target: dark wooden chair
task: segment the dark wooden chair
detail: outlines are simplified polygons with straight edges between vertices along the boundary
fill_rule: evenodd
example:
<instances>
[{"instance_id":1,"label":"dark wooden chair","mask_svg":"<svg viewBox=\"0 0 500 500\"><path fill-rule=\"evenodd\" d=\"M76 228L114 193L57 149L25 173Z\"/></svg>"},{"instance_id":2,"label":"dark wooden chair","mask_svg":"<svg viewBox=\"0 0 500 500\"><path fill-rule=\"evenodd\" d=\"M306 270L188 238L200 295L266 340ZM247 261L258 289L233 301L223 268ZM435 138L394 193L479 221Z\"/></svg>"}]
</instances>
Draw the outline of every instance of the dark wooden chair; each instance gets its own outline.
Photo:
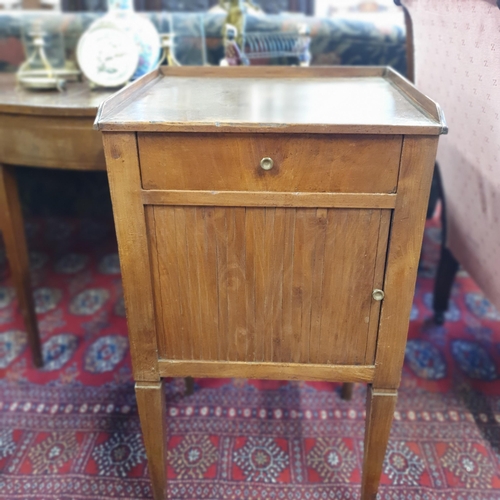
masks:
<instances>
[{"instance_id":1,"label":"dark wooden chair","mask_svg":"<svg viewBox=\"0 0 500 500\"><path fill-rule=\"evenodd\" d=\"M440 145L434 177L436 198L441 201L442 235L442 247L435 281L433 302L434 322L440 326L444 323L456 274L462 264L493 304L500 308L500 233L496 214L500 213L499 171L498 167L495 123L500 109L500 93L494 79L499 59L492 47L500 40L497 28L500 22L500 0L465 1L460 4L450 0L430 4L417 0L395 0L404 10L407 32L407 55L410 80L415 81L424 93L432 93L443 107L450 125L450 134ZM435 22L432 26L427 22L430 15Z\"/></svg>"}]
</instances>

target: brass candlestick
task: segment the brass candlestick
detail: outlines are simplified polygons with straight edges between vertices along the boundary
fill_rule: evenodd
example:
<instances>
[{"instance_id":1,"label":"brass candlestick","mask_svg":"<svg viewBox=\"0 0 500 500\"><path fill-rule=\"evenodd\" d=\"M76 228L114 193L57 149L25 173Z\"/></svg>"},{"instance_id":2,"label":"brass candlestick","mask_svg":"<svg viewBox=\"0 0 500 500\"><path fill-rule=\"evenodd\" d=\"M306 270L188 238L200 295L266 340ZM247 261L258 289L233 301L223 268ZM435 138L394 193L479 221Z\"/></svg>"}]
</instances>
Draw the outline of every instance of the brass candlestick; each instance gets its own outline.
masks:
<instances>
[{"instance_id":1,"label":"brass candlestick","mask_svg":"<svg viewBox=\"0 0 500 500\"><path fill-rule=\"evenodd\" d=\"M30 34L33 38L33 44L34 48L32 53L28 58L19 68L17 74L17 80L20 86L26 88L39 90L46 89L54 89L59 91L63 91L67 81L74 81L80 79L80 72L73 65L66 63L66 68L54 68L47 57L45 50L46 45L44 38L45 34L40 26L36 26Z\"/></svg>"},{"instance_id":2,"label":"brass candlestick","mask_svg":"<svg viewBox=\"0 0 500 500\"><path fill-rule=\"evenodd\" d=\"M164 34L160 34L160 41L162 49L162 56L159 62L158 61L158 66L165 64L169 66L181 66L181 65L175 56L175 44L174 39L175 35L170 33L166 33Z\"/></svg>"}]
</instances>

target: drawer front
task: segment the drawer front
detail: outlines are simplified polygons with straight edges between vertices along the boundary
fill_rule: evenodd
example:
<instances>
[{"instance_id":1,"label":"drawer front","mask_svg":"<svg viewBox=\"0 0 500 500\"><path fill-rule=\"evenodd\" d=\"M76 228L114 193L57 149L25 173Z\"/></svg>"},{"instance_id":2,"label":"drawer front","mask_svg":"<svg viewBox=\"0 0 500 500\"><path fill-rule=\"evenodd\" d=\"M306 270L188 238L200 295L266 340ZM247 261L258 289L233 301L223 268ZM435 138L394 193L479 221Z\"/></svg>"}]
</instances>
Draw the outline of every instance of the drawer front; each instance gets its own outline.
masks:
<instances>
[{"instance_id":1,"label":"drawer front","mask_svg":"<svg viewBox=\"0 0 500 500\"><path fill-rule=\"evenodd\" d=\"M292 208L247 208L148 206L146 212L150 243L159 354L161 359L265 362L373 365L380 304L372 296L373 289L382 287L390 210L372 210Z\"/></svg>"},{"instance_id":2,"label":"drawer front","mask_svg":"<svg viewBox=\"0 0 500 500\"><path fill-rule=\"evenodd\" d=\"M348 135L240 134L138 133L138 139L143 189L150 190L265 191L278 192L392 193L396 191L402 142L402 137L384 135L370 136ZM260 165L263 158L272 158L272 168L267 170Z\"/></svg>"}]
</instances>

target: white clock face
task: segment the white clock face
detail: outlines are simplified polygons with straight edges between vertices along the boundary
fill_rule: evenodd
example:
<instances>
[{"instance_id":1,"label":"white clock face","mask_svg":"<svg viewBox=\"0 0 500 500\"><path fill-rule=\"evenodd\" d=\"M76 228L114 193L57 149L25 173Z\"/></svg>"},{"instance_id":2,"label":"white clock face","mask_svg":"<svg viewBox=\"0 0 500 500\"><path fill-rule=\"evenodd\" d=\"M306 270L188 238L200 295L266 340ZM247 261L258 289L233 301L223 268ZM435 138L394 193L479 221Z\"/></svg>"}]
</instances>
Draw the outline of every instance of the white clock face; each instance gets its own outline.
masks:
<instances>
[{"instance_id":1,"label":"white clock face","mask_svg":"<svg viewBox=\"0 0 500 500\"><path fill-rule=\"evenodd\" d=\"M77 50L77 59L83 73L91 82L103 87L117 87L126 83L132 76L136 70L139 58L138 50L132 35L112 26L105 26L85 32L79 42Z\"/></svg>"}]
</instances>

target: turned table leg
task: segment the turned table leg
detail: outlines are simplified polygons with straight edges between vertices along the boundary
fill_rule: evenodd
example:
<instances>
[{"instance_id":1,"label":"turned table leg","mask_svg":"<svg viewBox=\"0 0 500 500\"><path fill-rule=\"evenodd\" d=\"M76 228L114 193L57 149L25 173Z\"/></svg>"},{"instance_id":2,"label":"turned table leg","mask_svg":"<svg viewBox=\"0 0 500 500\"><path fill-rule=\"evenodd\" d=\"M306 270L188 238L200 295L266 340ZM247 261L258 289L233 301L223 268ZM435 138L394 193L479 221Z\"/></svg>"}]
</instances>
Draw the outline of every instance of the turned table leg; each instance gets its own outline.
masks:
<instances>
[{"instance_id":1,"label":"turned table leg","mask_svg":"<svg viewBox=\"0 0 500 500\"><path fill-rule=\"evenodd\" d=\"M14 168L0 164L0 228L2 232L13 280L20 308L24 321L34 365L40 368L43 364L39 334L30 279L30 272L29 259L25 236L23 219L15 175Z\"/></svg>"},{"instance_id":2,"label":"turned table leg","mask_svg":"<svg viewBox=\"0 0 500 500\"><path fill-rule=\"evenodd\" d=\"M363 474L362 481L361 500L375 500L377 495L378 488L394 413L397 399L397 391L376 389L369 385L368 389L366 407L366 422L364 446Z\"/></svg>"},{"instance_id":3,"label":"turned table leg","mask_svg":"<svg viewBox=\"0 0 500 500\"><path fill-rule=\"evenodd\" d=\"M135 389L139 413L148 462L153 491L154 500L165 500L166 494L166 412L163 382L136 382Z\"/></svg>"}]
</instances>

